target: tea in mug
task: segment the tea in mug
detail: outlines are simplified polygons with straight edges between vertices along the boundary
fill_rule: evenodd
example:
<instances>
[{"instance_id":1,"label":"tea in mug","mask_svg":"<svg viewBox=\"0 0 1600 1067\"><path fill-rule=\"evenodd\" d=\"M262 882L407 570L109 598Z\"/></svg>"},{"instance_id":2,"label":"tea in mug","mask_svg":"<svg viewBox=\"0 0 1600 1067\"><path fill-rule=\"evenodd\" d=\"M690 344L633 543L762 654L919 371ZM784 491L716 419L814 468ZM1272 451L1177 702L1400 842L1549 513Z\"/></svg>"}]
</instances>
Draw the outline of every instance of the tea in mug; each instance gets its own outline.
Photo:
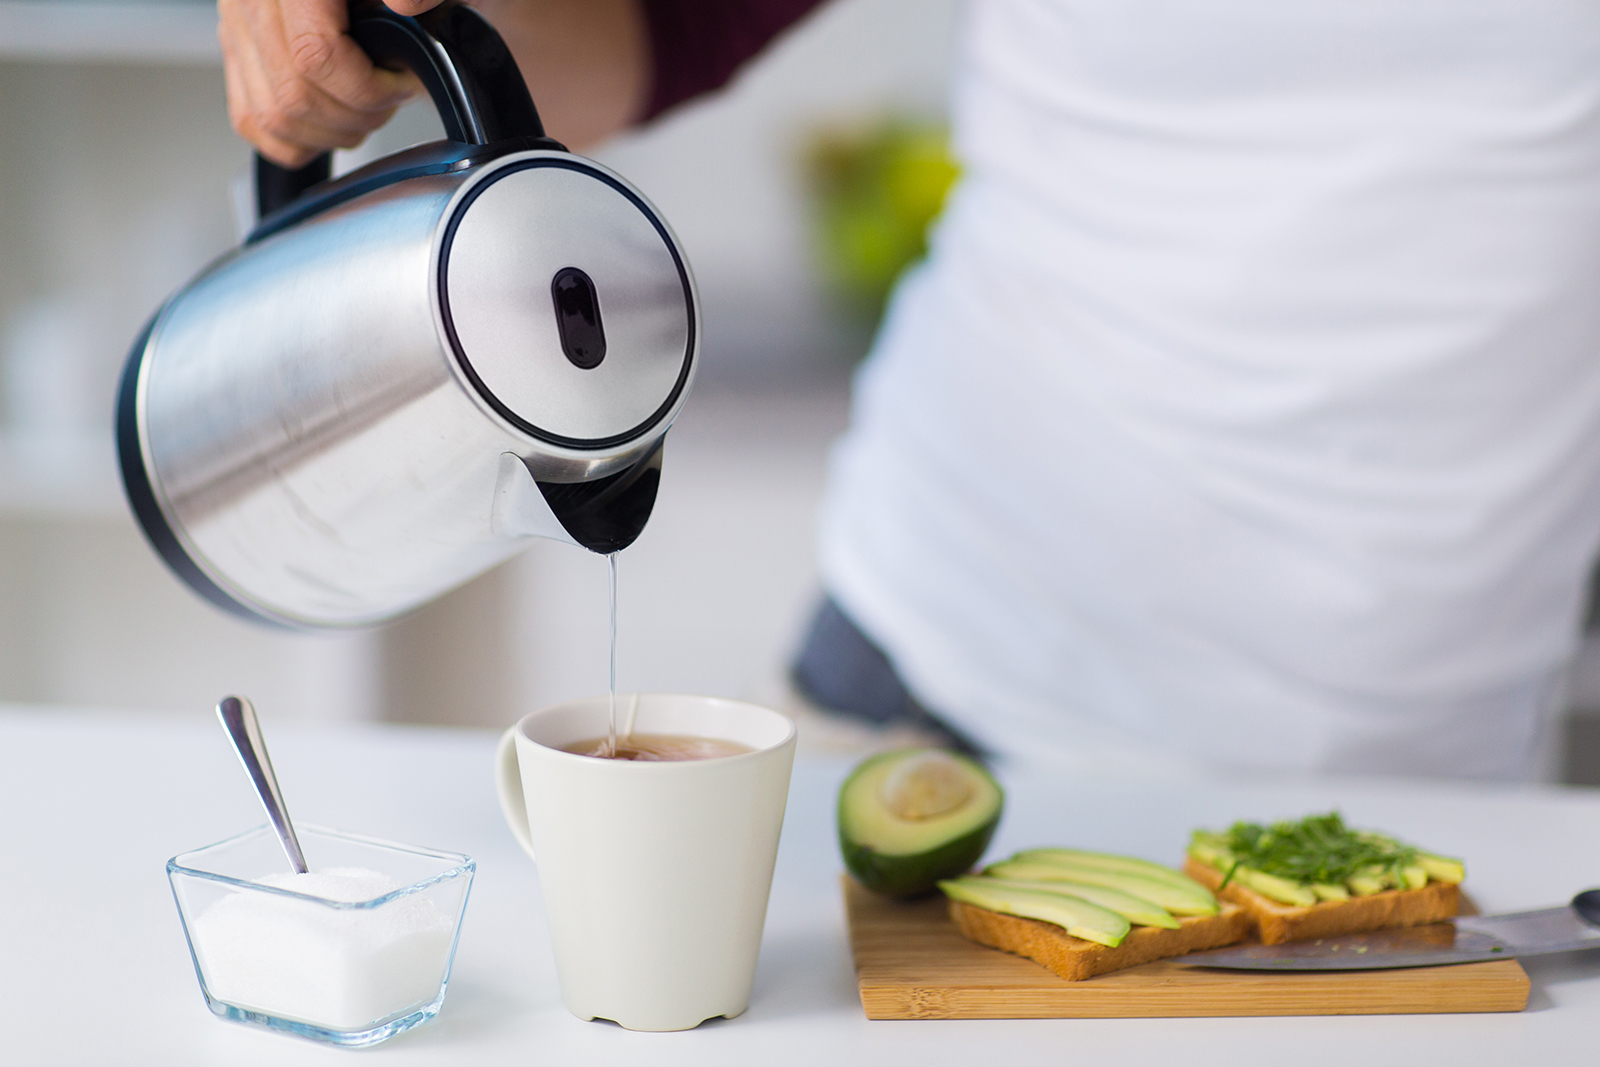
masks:
<instances>
[{"instance_id":1,"label":"tea in mug","mask_svg":"<svg viewBox=\"0 0 1600 1067\"><path fill-rule=\"evenodd\" d=\"M646 762L661 762L711 759L751 752L751 747L730 740L687 735L659 734L631 734L617 739L613 753L610 738L604 736L580 741L564 746L563 751L591 757Z\"/></svg>"}]
</instances>

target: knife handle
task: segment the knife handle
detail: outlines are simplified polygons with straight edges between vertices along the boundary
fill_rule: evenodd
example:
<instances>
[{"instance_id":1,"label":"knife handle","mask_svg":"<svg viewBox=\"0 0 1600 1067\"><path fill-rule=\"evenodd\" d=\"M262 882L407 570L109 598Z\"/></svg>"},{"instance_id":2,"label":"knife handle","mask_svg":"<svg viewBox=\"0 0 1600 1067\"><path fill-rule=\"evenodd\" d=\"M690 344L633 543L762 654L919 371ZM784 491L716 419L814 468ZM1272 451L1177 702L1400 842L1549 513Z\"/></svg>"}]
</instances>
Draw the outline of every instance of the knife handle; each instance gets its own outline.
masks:
<instances>
[{"instance_id":1,"label":"knife handle","mask_svg":"<svg viewBox=\"0 0 1600 1067\"><path fill-rule=\"evenodd\" d=\"M1572 908L1584 919L1593 925L1600 926L1600 889L1590 889L1576 894L1571 903Z\"/></svg>"}]
</instances>

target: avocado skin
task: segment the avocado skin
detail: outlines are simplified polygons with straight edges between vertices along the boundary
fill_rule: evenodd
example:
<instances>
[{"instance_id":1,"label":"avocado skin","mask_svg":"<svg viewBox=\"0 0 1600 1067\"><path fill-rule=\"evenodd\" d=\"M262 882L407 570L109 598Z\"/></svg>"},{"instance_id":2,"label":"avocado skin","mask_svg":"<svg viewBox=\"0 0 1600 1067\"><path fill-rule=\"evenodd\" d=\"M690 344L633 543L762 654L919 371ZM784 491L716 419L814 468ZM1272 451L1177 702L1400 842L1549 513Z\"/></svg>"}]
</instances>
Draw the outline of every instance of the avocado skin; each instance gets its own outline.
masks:
<instances>
[{"instance_id":1,"label":"avocado skin","mask_svg":"<svg viewBox=\"0 0 1600 1067\"><path fill-rule=\"evenodd\" d=\"M872 891L891 897L906 898L924 895L935 891L937 881L965 873L972 869L985 851L999 823L1001 811L997 810L992 818L963 835L931 850L912 855L885 855L848 839L841 817L839 821L839 842L846 867L861 884Z\"/></svg>"}]
</instances>

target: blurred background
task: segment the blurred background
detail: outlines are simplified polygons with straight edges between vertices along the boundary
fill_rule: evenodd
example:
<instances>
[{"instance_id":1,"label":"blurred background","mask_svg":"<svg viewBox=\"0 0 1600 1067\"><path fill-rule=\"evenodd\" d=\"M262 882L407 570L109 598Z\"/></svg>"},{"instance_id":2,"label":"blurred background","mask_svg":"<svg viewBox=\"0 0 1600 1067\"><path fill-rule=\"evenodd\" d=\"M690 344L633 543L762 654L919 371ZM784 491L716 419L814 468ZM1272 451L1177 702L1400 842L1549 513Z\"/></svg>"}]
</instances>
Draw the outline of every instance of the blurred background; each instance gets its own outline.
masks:
<instances>
[{"instance_id":1,"label":"blurred background","mask_svg":"<svg viewBox=\"0 0 1600 1067\"><path fill-rule=\"evenodd\" d=\"M502 725L543 704L605 690L607 581L603 558L543 541L489 576L381 631L327 636L270 633L218 613L179 586L149 550L127 512L115 471L109 421L116 378L133 336L165 296L238 240L249 155L228 127L213 2L185 0L0 0L0 700L207 711L224 692L246 692L271 716ZM595 153L651 196L681 236L698 279L704 307L704 360L695 392L669 438L660 503L639 542L620 557L620 684L626 689L681 690L779 701L788 657L813 605L812 526L829 443L845 425L848 373L864 349L889 281L920 250L922 231L952 177L941 135L953 0L843 0L799 26L723 94L682 109ZM441 132L428 104L414 104L337 168L348 169Z\"/></svg>"},{"instance_id":2,"label":"blurred background","mask_svg":"<svg viewBox=\"0 0 1600 1067\"><path fill-rule=\"evenodd\" d=\"M237 241L248 200L248 152L229 130L210 0L0 0L0 700L207 712L225 691L245 692L270 716L500 726L543 704L602 691L606 683L606 573L603 558L543 541L500 570L390 626L373 632L311 636L269 632L215 612L167 575L127 515L115 469L109 421L116 376L134 333L168 293ZM786 663L815 602L812 528L830 442L846 424L848 375L865 348L894 276L921 253L923 232L954 175L942 127L957 0L835 0L783 37L723 93L681 109L594 153L652 197L688 248L704 307L704 358L698 386L669 438L660 502L641 539L620 557L620 685L625 689L696 691L782 703ZM1573 679L1563 777L1600 785L1600 637L1592 632ZM427 105L414 104L359 151L339 154L343 170L440 133Z\"/></svg>"}]
</instances>

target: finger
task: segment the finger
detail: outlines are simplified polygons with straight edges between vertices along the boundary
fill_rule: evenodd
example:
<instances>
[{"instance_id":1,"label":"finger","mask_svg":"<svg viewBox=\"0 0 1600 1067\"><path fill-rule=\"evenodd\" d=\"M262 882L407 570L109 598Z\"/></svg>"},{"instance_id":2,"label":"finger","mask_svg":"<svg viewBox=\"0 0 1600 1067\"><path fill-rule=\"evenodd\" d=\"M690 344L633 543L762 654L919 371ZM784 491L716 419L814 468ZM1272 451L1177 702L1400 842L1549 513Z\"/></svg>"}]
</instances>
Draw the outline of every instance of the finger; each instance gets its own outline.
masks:
<instances>
[{"instance_id":1,"label":"finger","mask_svg":"<svg viewBox=\"0 0 1600 1067\"><path fill-rule=\"evenodd\" d=\"M219 0L219 38L223 50L230 119L236 131L269 158L283 165L297 165L306 161L322 149L322 136L288 138L292 119L267 74L268 61L262 53L281 54L281 26L271 6L273 0Z\"/></svg>"},{"instance_id":2,"label":"finger","mask_svg":"<svg viewBox=\"0 0 1600 1067\"><path fill-rule=\"evenodd\" d=\"M355 111L386 112L406 101L421 88L411 73L390 71L375 66L348 33L348 11L344 0L282 0L282 34L291 67L333 99Z\"/></svg>"},{"instance_id":3,"label":"finger","mask_svg":"<svg viewBox=\"0 0 1600 1067\"><path fill-rule=\"evenodd\" d=\"M288 142L266 134L261 134L251 142L258 154L285 169L290 170L300 170L323 153L300 145Z\"/></svg>"},{"instance_id":4,"label":"finger","mask_svg":"<svg viewBox=\"0 0 1600 1067\"><path fill-rule=\"evenodd\" d=\"M263 156L288 169L299 169L320 154L320 150L284 140L259 127L247 106L233 102L244 99L244 90L239 87L239 75L230 69L224 73L229 84L230 120L235 130Z\"/></svg>"},{"instance_id":5,"label":"finger","mask_svg":"<svg viewBox=\"0 0 1600 1067\"><path fill-rule=\"evenodd\" d=\"M288 143L270 134L262 128L256 117L258 106L253 99L245 73L247 64L254 61L252 40L248 32L241 29L242 16L234 10L231 0L224 0L219 6L218 36L224 60L224 71L229 119L236 132L263 155L280 165L296 169L313 159L317 151L302 145Z\"/></svg>"},{"instance_id":6,"label":"finger","mask_svg":"<svg viewBox=\"0 0 1600 1067\"><path fill-rule=\"evenodd\" d=\"M241 27L236 20L225 40L233 61L228 64L235 73L241 107L235 117L236 128L251 140L283 155L285 144L316 152L336 147L352 147L389 118L394 108L361 111L336 100L292 69L282 39L282 31L270 7L264 10L261 5L243 4L249 24Z\"/></svg>"},{"instance_id":7,"label":"finger","mask_svg":"<svg viewBox=\"0 0 1600 1067\"><path fill-rule=\"evenodd\" d=\"M358 145L371 130L383 124L393 112L353 112L303 83L300 88L304 95L288 97L270 84L260 63L247 60L233 66L231 75L238 88L230 91L230 117L239 133L280 163L303 162L319 152L334 148L349 148Z\"/></svg>"}]
</instances>

